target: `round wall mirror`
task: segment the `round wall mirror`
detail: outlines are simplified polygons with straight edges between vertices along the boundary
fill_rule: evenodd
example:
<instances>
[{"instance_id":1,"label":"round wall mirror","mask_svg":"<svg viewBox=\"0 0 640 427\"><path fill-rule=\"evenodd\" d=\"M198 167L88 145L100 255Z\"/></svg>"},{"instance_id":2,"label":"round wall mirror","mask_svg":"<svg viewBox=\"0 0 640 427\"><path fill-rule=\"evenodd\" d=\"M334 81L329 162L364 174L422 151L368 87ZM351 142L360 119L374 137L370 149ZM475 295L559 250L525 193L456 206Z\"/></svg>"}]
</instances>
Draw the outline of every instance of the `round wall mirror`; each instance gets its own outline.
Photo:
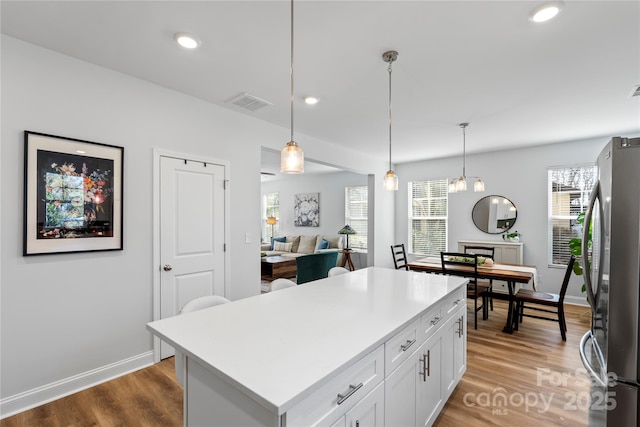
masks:
<instances>
[{"instance_id":1,"label":"round wall mirror","mask_svg":"<svg viewBox=\"0 0 640 427\"><path fill-rule=\"evenodd\" d=\"M505 197L497 195L489 195L479 200L472 209L472 218L474 223L478 229L486 233L493 234L499 234L507 231L513 227L517 218L517 210L515 206L510 200Z\"/></svg>"}]
</instances>

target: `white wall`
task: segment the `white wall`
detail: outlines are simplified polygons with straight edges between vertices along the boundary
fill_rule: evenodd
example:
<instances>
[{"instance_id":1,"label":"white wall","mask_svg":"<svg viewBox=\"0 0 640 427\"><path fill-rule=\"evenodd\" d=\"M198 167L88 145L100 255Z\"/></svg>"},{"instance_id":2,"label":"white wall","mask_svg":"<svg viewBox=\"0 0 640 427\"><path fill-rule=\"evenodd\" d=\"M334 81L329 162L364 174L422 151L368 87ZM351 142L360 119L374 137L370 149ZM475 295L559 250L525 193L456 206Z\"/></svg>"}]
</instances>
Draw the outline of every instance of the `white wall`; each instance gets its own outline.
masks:
<instances>
[{"instance_id":1,"label":"white wall","mask_svg":"<svg viewBox=\"0 0 640 427\"><path fill-rule=\"evenodd\" d=\"M610 138L597 138L588 140L473 155L466 156L466 170L468 176L480 176L485 182L486 192L474 193L472 188L466 192L449 194L449 222L448 249L457 249L457 241L464 239L488 241L501 239L501 235L485 234L476 228L471 217L472 208L481 197L494 194L509 198L516 205L518 217L514 229L521 233L524 244L524 264L537 266L538 272L537 290L558 293L565 269L547 267L547 167L592 163ZM398 165L397 169L400 179L400 189L397 200L395 233L397 238L407 243L408 235L407 182L414 180L459 177L462 169L462 158L460 157ZM585 304L585 297L581 292L582 278L573 276L567 293L567 302Z\"/></svg>"},{"instance_id":2,"label":"white wall","mask_svg":"<svg viewBox=\"0 0 640 427\"><path fill-rule=\"evenodd\" d=\"M326 174L293 176L284 179L264 182L261 191L262 195L269 193L279 193L280 221L280 235L310 235L314 234L327 235L337 235L337 231L345 225L345 187L368 185L368 176L349 172L338 172ZM294 226L293 210L294 206L294 195L300 193L319 193L320 211L320 220L319 227L298 227ZM366 256L354 253L352 259L356 268L366 267Z\"/></svg>"},{"instance_id":3,"label":"white wall","mask_svg":"<svg viewBox=\"0 0 640 427\"><path fill-rule=\"evenodd\" d=\"M367 176L349 172L339 172L327 174L295 176L287 179L264 182L261 191L262 195L269 193L279 193L280 207L280 235L312 234L335 235L345 224L345 186L367 185ZM319 227L295 227L293 213L295 193L319 193L320 211L320 220Z\"/></svg>"},{"instance_id":4,"label":"white wall","mask_svg":"<svg viewBox=\"0 0 640 427\"><path fill-rule=\"evenodd\" d=\"M279 150L289 137L289 130L205 102L156 85L2 35L1 68L2 87L1 110L1 256L1 355L0 412L3 416L88 385L142 366L151 361L152 340L144 325L152 320L152 214L152 151L156 148L230 161L230 235L228 239L231 269L230 298L237 299L259 294L259 237L245 245L245 233L260 237L260 145ZM23 130L29 130L125 147L124 176L124 251L22 257L23 153ZM365 173L385 174L385 161L300 135L299 140L308 156L351 170L358 170L366 163ZM376 228L391 229L394 205L388 204L377 216Z\"/></svg>"}]
</instances>

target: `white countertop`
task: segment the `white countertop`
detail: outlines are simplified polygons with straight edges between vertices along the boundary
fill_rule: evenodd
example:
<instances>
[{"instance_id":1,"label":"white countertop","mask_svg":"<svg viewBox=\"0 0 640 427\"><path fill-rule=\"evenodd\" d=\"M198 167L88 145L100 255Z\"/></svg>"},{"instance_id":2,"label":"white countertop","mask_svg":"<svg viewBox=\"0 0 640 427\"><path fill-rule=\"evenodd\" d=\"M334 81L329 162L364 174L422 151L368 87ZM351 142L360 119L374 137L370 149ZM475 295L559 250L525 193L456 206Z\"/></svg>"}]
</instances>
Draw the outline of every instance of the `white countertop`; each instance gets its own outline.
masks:
<instances>
[{"instance_id":1,"label":"white countertop","mask_svg":"<svg viewBox=\"0 0 640 427\"><path fill-rule=\"evenodd\" d=\"M358 357L377 347L426 309L468 281L463 278L371 267L290 288L248 298L230 303L149 323L146 327L153 333L210 369L215 374L244 392L269 409L281 415L294 405L306 391L311 391L321 385L328 375L348 367Z\"/></svg>"}]
</instances>

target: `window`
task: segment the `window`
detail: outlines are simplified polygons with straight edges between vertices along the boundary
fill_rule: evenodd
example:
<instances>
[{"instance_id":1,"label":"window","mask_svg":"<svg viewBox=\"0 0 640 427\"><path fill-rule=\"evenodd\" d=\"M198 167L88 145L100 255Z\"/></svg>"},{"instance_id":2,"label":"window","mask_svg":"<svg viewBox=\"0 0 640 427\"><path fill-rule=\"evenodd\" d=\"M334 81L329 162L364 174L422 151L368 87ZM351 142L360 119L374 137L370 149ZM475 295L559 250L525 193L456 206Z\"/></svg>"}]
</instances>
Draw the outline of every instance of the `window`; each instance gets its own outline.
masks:
<instances>
[{"instance_id":1,"label":"window","mask_svg":"<svg viewBox=\"0 0 640 427\"><path fill-rule=\"evenodd\" d=\"M352 186L345 188L345 222L351 226L356 231L356 235L349 235L349 247L359 249L367 249L368 215L368 186Z\"/></svg>"},{"instance_id":2,"label":"window","mask_svg":"<svg viewBox=\"0 0 640 427\"><path fill-rule=\"evenodd\" d=\"M263 234L265 242L270 242L271 237L277 237L279 234L279 193L268 193L263 196ZM272 225L267 224L267 218L269 218L272 217L276 219L276 223Z\"/></svg>"},{"instance_id":3,"label":"window","mask_svg":"<svg viewBox=\"0 0 640 427\"><path fill-rule=\"evenodd\" d=\"M548 168L548 262L550 266L566 266L570 259L569 239L582 236L582 228L576 220L579 214L585 212L588 207L590 193L595 181L595 167L591 165L553 168Z\"/></svg>"},{"instance_id":4,"label":"window","mask_svg":"<svg viewBox=\"0 0 640 427\"><path fill-rule=\"evenodd\" d=\"M440 251L445 251L447 246L447 233L448 221L447 217L448 207L448 183L447 179L409 182L408 187L409 236L408 253L440 257Z\"/></svg>"}]
</instances>

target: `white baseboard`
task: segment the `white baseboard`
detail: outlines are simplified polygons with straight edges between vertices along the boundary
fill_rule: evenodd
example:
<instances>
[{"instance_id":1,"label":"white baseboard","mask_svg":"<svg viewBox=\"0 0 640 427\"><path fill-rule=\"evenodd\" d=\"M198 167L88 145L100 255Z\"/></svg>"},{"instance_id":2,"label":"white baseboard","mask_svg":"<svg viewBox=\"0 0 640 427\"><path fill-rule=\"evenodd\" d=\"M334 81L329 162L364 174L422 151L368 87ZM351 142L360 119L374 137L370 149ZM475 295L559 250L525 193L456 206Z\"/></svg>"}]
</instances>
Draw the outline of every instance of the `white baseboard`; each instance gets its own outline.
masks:
<instances>
[{"instance_id":1,"label":"white baseboard","mask_svg":"<svg viewBox=\"0 0 640 427\"><path fill-rule=\"evenodd\" d=\"M580 306L589 307L588 303L586 299L586 294L585 296L577 297L573 296L565 295L565 303L568 304L576 305Z\"/></svg>"},{"instance_id":2,"label":"white baseboard","mask_svg":"<svg viewBox=\"0 0 640 427\"><path fill-rule=\"evenodd\" d=\"M72 394L149 366L153 364L153 350L99 368L29 390L0 400L0 419L5 418Z\"/></svg>"}]
</instances>

